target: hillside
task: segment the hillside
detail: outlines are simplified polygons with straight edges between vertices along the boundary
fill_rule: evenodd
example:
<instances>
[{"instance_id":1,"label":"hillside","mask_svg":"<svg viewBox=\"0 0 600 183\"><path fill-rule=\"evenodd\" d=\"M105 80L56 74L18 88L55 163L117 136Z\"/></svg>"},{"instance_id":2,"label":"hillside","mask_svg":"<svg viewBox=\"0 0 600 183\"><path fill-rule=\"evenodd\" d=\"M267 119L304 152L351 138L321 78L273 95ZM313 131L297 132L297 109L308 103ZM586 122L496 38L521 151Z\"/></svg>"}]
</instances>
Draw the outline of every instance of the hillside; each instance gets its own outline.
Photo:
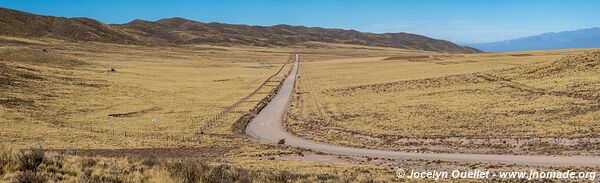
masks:
<instances>
[{"instance_id":1,"label":"hillside","mask_svg":"<svg viewBox=\"0 0 600 183\"><path fill-rule=\"evenodd\" d=\"M460 46L450 42L408 33L392 33L378 34L359 32L354 30L332 29L313 27L283 25L267 26L255 26L198 22L181 18L173 18L163 19L153 22L141 20L137 20L124 24L107 24L88 18L67 18L37 15L4 8L0 8L0 35L27 37L44 37L61 39L73 41L91 41L124 44L132 44L152 46L160 45L199 44L226 45L277 46L285 46L312 41L331 43L339 43L360 45L389 47L443 52L456 53L476 53L481 51L472 48Z\"/></svg>"},{"instance_id":2,"label":"hillside","mask_svg":"<svg viewBox=\"0 0 600 183\"><path fill-rule=\"evenodd\" d=\"M478 52L477 50L459 46L447 41L438 40L419 35L404 33L394 33L380 34L364 33L352 30L313 28L301 26L279 25L264 27L266 26L258 26L238 25L215 23L205 23L197 22L180 18L169 18L152 22L140 20L135 20L129 23L120 25L112 25L133 34L154 38L161 42L195 44L201 43L222 44L240 44L245 45L268 46L272 45L283 46L311 41L334 43L354 44L358 45L379 46L444 52L463 53L471 53Z\"/></svg>"},{"instance_id":3,"label":"hillside","mask_svg":"<svg viewBox=\"0 0 600 183\"><path fill-rule=\"evenodd\" d=\"M580 54L563 57L555 61L547 63L527 66L516 67L510 70L496 72L497 74L510 79L546 79L553 78L551 85L566 87L565 89L573 91L592 86L600 86L596 80L600 79L597 75L600 71L600 50L596 49L592 49ZM556 83L560 80L561 81L575 82L580 84L575 85L563 83Z\"/></svg>"},{"instance_id":4,"label":"hillside","mask_svg":"<svg viewBox=\"0 0 600 183\"><path fill-rule=\"evenodd\" d=\"M142 43L126 33L95 20L86 18L67 18L48 16L44 16L31 14L9 9L0 8L0 35L27 37L44 37L77 41L91 41L115 43L125 44L128 43Z\"/></svg>"},{"instance_id":5,"label":"hillside","mask_svg":"<svg viewBox=\"0 0 600 183\"><path fill-rule=\"evenodd\" d=\"M543 77L554 76L558 78L566 75L575 76L584 76L584 74L588 74L591 76L588 80L594 80L596 79L591 79L594 75L600 72L600 50L595 50L586 53L572 56L565 57L551 63L544 65L536 67L532 67L522 74L525 77L531 77L538 78ZM592 85L597 85L597 83L588 83ZM580 86L580 88L584 86Z\"/></svg>"},{"instance_id":6,"label":"hillside","mask_svg":"<svg viewBox=\"0 0 600 183\"><path fill-rule=\"evenodd\" d=\"M477 48L484 51L491 52L519 51L532 50L546 50L555 49L578 48L596 48L600 47L600 28L592 28L588 29L584 29L554 33L555 32L540 34L540 35L516 39L496 42L473 44L468 45L468 46Z\"/></svg>"}]
</instances>

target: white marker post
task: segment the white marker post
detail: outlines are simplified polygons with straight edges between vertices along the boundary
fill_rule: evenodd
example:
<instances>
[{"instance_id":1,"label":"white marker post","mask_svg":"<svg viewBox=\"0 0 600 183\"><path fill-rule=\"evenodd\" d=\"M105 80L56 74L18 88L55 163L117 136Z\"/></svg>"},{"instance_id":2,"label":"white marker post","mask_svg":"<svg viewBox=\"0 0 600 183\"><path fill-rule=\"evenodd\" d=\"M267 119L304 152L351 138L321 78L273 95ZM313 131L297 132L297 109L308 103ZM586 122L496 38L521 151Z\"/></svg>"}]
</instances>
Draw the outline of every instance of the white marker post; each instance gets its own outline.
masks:
<instances>
[{"instance_id":1,"label":"white marker post","mask_svg":"<svg viewBox=\"0 0 600 183\"><path fill-rule=\"evenodd\" d=\"M152 126L153 124L154 131L156 131L156 126L157 120L155 116L153 116L151 120Z\"/></svg>"}]
</instances>

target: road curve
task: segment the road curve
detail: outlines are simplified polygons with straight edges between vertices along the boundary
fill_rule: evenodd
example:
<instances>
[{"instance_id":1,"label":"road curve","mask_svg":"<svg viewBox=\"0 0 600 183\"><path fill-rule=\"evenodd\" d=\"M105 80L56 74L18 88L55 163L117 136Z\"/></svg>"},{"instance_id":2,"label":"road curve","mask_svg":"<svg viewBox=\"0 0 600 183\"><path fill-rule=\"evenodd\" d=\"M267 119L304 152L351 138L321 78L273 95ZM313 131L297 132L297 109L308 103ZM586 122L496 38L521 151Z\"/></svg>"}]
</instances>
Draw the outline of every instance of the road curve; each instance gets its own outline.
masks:
<instances>
[{"instance_id":1,"label":"road curve","mask_svg":"<svg viewBox=\"0 0 600 183\"><path fill-rule=\"evenodd\" d=\"M283 83L275 97L251 120L246 129L247 134L263 142L276 143L281 139L285 139L285 144L290 146L310 149L327 153L343 155L377 157L381 158L404 159L419 159L436 160L459 161L492 162L511 163L529 165L552 165L575 166L600 166L600 157L592 156L545 156L513 155L475 154L434 153L420 153L377 150L347 147L318 142L301 138L288 132L283 126L286 113L290 105L298 69L299 55L295 55L295 60L290 73Z\"/></svg>"}]
</instances>

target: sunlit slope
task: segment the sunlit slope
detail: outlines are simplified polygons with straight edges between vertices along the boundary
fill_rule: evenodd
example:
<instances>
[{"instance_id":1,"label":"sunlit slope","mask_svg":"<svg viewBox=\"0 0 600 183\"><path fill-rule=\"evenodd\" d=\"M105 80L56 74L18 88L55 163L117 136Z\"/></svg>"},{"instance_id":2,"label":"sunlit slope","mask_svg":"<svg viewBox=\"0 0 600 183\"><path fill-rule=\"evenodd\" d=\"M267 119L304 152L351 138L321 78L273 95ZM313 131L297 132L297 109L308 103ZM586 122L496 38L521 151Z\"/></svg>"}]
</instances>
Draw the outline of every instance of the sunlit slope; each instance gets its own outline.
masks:
<instances>
[{"instance_id":1,"label":"sunlit slope","mask_svg":"<svg viewBox=\"0 0 600 183\"><path fill-rule=\"evenodd\" d=\"M303 64L298 87L299 93L293 106L288 125L292 131L305 137L323 141L333 141L345 145L400 149L425 147L429 143L435 150L440 145L444 152L449 147L473 149L482 148L476 145L460 145L473 139L498 139L499 146L494 146L495 142L481 142L487 148L516 148L500 139L563 137L576 138L595 137L599 130L595 123L598 119L598 51L562 58L560 57L581 53L585 50L562 50L556 51L437 56L408 56L404 58L374 58L328 61ZM418 141L422 146L411 146L414 142L407 142L407 138L420 139L434 138L449 140L448 144L430 144L436 141ZM518 152L528 151L519 147Z\"/></svg>"},{"instance_id":2,"label":"sunlit slope","mask_svg":"<svg viewBox=\"0 0 600 183\"><path fill-rule=\"evenodd\" d=\"M25 147L38 146L40 142L47 148L124 148L157 146L168 147L190 144L179 140L189 139L223 110L254 91L265 79L279 70L288 57L288 53L262 53L236 48L215 48L211 47L173 48L126 47L122 46L96 44L92 46L67 44L47 46L10 46L0 48L2 90L0 90L0 118L3 131L0 135L0 142ZM253 102L262 98L274 86L268 86L242 104L213 123L219 124L223 121L234 121L247 110L254 106ZM230 123L222 128L230 132Z\"/></svg>"}]
</instances>

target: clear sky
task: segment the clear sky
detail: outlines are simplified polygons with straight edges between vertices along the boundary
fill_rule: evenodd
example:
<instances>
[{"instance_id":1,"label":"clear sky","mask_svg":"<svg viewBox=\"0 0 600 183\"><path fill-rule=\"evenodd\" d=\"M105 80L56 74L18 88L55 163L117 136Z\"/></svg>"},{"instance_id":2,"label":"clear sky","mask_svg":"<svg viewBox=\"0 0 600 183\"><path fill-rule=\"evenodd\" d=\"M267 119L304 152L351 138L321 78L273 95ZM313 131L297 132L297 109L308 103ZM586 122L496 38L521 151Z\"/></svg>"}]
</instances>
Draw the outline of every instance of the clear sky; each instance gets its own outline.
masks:
<instances>
[{"instance_id":1,"label":"clear sky","mask_svg":"<svg viewBox=\"0 0 600 183\"><path fill-rule=\"evenodd\" d=\"M100 0L0 0L0 6L38 14L69 17L87 17L99 20L105 23L125 23L134 19L155 20L171 17L180 17L203 22L217 22L256 25L267 25L284 24L353 29L361 31L378 33L389 32L409 32L462 43L494 41L538 34L546 32L572 30L583 28L600 27L600 0L361 0L211 0Z\"/></svg>"}]
</instances>

